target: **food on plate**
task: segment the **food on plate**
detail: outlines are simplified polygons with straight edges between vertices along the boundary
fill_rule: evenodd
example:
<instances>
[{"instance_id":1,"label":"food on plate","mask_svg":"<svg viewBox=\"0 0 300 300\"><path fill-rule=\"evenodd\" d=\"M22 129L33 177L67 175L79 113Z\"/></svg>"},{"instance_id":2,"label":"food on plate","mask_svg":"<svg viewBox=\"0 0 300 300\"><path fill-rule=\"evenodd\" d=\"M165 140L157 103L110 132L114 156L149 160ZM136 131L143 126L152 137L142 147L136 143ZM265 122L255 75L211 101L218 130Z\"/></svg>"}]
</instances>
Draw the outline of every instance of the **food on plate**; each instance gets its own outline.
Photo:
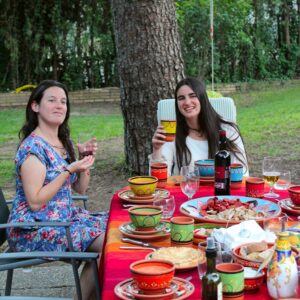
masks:
<instances>
[{"instance_id":1,"label":"food on plate","mask_svg":"<svg viewBox=\"0 0 300 300\"><path fill-rule=\"evenodd\" d=\"M214 229L215 228L199 228L195 230L194 233L196 233L198 235L210 236L212 232Z\"/></svg>"},{"instance_id":2,"label":"food on plate","mask_svg":"<svg viewBox=\"0 0 300 300\"><path fill-rule=\"evenodd\" d=\"M259 261L257 262L262 262L275 250L271 247L272 248L269 248L267 242L263 241L260 242L244 245L240 247L240 255L245 258L250 260Z\"/></svg>"},{"instance_id":3,"label":"food on plate","mask_svg":"<svg viewBox=\"0 0 300 300\"><path fill-rule=\"evenodd\" d=\"M174 263L176 269L177 268L183 268L196 267L199 262L200 261L205 259L205 254L197 249L186 247L167 247L165 248L161 248L151 254L151 258L154 259L163 259L168 260Z\"/></svg>"},{"instance_id":4,"label":"food on plate","mask_svg":"<svg viewBox=\"0 0 300 300\"><path fill-rule=\"evenodd\" d=\"M207 203L203 203L200 207L200 214L206 218L220 220L227 220L238 221L263 218L267 215L265 212L255 210L256 201L241 202L239 198L229 199L226 198L220 199L217 197L212 197L207 200Z\"/></svg>"}]
</instances>

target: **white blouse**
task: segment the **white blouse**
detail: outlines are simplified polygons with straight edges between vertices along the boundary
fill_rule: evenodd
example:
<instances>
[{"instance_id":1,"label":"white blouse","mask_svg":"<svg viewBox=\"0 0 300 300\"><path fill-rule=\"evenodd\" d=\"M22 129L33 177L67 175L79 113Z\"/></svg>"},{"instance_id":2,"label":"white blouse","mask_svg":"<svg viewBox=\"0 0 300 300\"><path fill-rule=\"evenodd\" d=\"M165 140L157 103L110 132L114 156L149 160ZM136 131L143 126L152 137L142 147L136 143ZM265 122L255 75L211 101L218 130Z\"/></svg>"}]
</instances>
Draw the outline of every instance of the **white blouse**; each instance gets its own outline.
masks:
<instances>
[{"instance_id":1,"label":"white blouse","mask_svg":"<svg viewBox=\"0 0 300 300\"><path fill-rule=\"evenodd\" d=\"M208 159L208 141L196 140L188 136L187 136L186 140L186 144L191 153L191 160L190 165L193 166L195 161L202 159ZM161 152L163 159L167 161L168 167L168 175L178 175L179 171L176 159L176 150L175 141L170 142L166 142L161 148ZM231 126L226 124L222 124L222 129L226 130L226 135L229 140L233 140L239 149L242 154L246 157L245 152L244 146L241 138L238 134L236 130ZM231 153L231 163L242 163L238 159L235 153ZM244 175L249 177L249 172L247 163L243 163L244 167ZM172 168L174 164L173 173Z\"/></svg>"}]
</instances>

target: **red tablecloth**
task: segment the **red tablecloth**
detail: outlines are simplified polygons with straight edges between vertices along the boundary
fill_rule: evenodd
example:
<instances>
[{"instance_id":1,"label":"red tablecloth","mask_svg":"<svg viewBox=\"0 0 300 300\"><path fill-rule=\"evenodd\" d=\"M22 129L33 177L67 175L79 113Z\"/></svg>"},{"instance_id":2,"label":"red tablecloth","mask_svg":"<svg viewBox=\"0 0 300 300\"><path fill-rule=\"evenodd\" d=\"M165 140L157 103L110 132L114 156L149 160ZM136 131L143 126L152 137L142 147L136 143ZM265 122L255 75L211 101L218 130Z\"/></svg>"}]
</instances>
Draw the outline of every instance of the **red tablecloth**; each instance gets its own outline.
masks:
<instances>
[{"instance_id":1,"label":"red tablecloth","mask_svg":"<svg viewBox=\"0 0 300 300\"><path fill-rule=\"evenodd\" d=\"M122 235L119 231L118 228L122 223L130 221L127 210L122 207L123 202L118 198L117 192L113 197L111 204L110 214L107 231L107 238L104 251L103 263L100 272L102 272L102 299L106 300L117 299L119 298L114 294L114 287L120 282L131 277L129 267L132 262L142 259L149 253L149 250L122 250L118 248L122 245L130 245L121 242ZM183 278L190 276L192 276L191 282L195 285L195 293L187 299L201 299L201 283L198 276L197 268L191 270L182 272L176 272L175 276ZM182 203L187 201L187 197L182 193L179 187L172 186L167 188L175 198L176 204L175 216L180 215L179 208ZM246 293L244 298L245 300L252 299L271 299L268 294L266 284L263 284L257 293L250 294ZM193 198L208 196L213 195L214 191L212 186L201 186L196 194ZM243 196L245 195L245 189L243 185L240 189L232 189L231 194ZM170 239L164 239L164 240L152 242L154 244L160 246L166 246L170 245ZM281 199L285 198L288 196L286 191L280 191L279 193ZM300 300L300 290L297 295Z\"/></svg>"}]
</instances>

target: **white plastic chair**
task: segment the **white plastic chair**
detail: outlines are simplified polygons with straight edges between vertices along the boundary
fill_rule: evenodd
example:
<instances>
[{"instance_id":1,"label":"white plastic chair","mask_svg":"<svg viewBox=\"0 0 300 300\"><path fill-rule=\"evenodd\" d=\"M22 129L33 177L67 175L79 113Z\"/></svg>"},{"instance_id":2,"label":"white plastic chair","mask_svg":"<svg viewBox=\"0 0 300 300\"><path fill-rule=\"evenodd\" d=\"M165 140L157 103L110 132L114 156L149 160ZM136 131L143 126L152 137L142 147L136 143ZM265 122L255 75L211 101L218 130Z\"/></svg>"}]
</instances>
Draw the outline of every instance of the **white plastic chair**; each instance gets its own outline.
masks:
<instances>
[{"instance_id":1,"label":"white plastic chair","mask_svg":"<svg viewBox=\"0 0 300 300\"><path fill-rule=\"evenodd\" d=\"M217 113L226 120L236 123L236 107L232 98L226 97L222 97L224 98L209 98L209 100L211 104ZM175 99L163 99L158 102L157 113L157 120L159 124L161 120L176 120L175 105Z\"/></svg>"}]
</instances>

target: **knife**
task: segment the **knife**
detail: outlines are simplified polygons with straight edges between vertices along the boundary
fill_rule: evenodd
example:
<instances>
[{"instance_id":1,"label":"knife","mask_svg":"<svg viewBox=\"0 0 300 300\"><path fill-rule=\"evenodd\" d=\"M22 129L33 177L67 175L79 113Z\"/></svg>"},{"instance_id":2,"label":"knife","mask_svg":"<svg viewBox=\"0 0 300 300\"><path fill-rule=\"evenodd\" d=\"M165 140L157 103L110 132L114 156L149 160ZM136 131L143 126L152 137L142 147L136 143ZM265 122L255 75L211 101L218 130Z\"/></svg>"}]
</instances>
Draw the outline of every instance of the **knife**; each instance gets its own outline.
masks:
<instances>
[{"instance_id":1,"label":"knife","mask_svg":"<svg viewBox=\"0 0 300 300\"><path fill-rule=\"evenodd\" d=\"M141 241L128 238L122 238L122 241L125 242L133 244L140 245L146 247L152 248L155 249L159 249L160 247L155 246L151 244L147 243Z\"/></svg>"}]
</instances>

